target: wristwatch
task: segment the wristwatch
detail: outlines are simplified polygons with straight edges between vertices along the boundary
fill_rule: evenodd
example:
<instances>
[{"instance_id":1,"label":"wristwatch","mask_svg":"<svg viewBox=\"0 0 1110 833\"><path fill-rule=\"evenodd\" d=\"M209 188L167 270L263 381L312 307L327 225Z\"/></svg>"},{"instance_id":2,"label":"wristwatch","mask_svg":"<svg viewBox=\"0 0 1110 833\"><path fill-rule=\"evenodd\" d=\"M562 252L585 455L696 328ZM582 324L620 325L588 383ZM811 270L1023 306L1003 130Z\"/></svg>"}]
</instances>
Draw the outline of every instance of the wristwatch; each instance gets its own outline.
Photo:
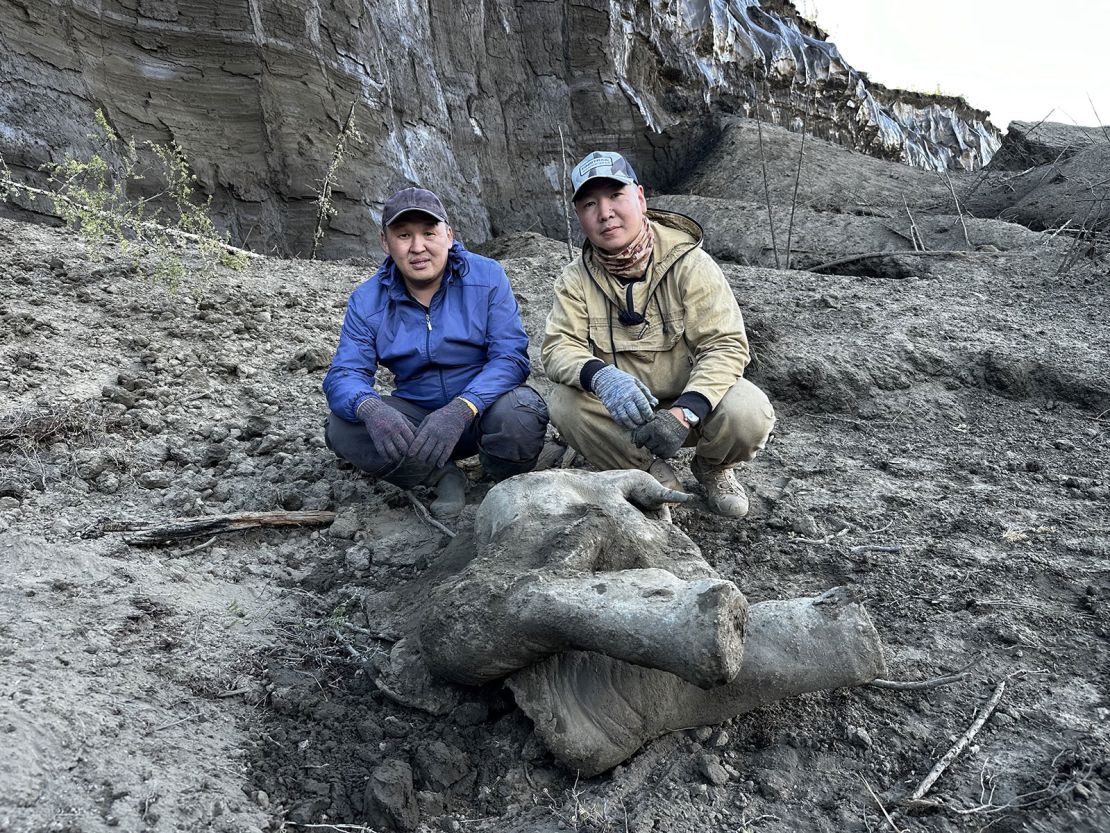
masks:
<instances>
[{"instance_id":1,"label":"wristwatch","mask_svg":"<svg viewBox=\"0 0 1110 833\"><path fill-rule=\"evenodd\" d=\"M694 426L698 424L700 420L696 413L685 407L680 408L680 409L690 426Z\"/></svg>"}]
</instances>

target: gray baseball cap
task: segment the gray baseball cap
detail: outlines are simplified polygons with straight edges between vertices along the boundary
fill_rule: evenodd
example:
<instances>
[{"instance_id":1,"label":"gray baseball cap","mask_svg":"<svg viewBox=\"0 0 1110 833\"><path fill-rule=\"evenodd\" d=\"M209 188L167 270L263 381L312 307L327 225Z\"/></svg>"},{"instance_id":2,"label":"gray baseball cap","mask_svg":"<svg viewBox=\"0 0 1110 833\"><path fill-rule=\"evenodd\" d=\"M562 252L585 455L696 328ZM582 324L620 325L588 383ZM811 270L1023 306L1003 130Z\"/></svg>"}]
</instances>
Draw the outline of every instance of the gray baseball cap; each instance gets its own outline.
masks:
<instances>
[{"instance_id":1,"label":"gray baseball cap","mask_svg":"<svg viewBox=\"0 0 1110 833\"><path fill-rule=\"evenodd\" d=\"M587 182L600 178L615 180L625 184L638 184L638 179L632 167L624 157L616 152L602 151L594 151L582 159L571 171L571 180L574 191L572 200L577 198L578 193Z\"/></svg>"},{"instance_id":2,"label":"gray baseball cap","mask_svg":"<svg viewBox=\"0 0 1110 833\"><path fill-rule=\"evenodd\" d=\"M382 226L383 230L397 220L403 213L416 211L429 215L439 221L448 223L447 213L440 199L432 192L425 189L411 187L400 190L388 199L383 207L382 218Z\"/></svg>"}]
</instances>

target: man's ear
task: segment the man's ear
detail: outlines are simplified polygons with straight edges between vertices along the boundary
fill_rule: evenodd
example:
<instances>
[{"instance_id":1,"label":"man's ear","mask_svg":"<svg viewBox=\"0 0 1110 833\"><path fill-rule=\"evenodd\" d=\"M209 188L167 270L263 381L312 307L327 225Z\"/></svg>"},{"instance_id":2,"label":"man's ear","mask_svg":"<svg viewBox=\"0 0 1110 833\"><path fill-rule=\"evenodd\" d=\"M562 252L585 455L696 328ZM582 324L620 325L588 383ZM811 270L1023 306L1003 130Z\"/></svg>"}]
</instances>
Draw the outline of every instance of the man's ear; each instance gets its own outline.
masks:
<instances>
[{"instance_id":1,"label":"man's ear","mask_svg":"<svg viewBox=\"0 0 1110 833\"><path fill-rule=\"evenodd\" d=\"M389 253L385 232L384 229L380 234L380 245L383 252L387 254Z\"/></svg>"},{"instance_id":2,"label":"man's ear","mask_svg":"<svg viewBox=\"0 0 1110 833\"><path fill-rule=\"evenodd\" d=\"M643 186L641 185L637 185L638 202L642 210L646 212L647 208L646 203L646 198Z\"/></svg>"},{"instance_id":3,"label":"man's ear","mask_svg":"<svg viewBox=\"0 0 1110 833\"><path fill-rule=\"evenodd\" d=\"M453 244L455 240L454 232L452 226L446 224L446 232L449 245Z\"/></svg>"}]
</instances>

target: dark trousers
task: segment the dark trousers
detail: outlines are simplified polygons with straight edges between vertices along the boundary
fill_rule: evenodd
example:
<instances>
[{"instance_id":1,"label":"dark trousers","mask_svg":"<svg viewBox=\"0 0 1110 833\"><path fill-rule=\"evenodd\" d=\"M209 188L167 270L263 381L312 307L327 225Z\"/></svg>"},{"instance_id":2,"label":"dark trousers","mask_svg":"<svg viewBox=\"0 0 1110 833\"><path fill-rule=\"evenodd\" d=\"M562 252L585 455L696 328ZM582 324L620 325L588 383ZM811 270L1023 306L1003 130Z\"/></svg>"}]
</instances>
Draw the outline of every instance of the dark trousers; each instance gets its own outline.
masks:
<instances>
[{"instance_id":1,"label":"dark trousers","mask_svg":"<svg viewBox=\"0 0 1110 833\"><path fill-rule=\"evenodd\" d=\"M546 403L536 391L525 385L503 394L477 419L472 421L453 450L451 460L458 460L478 454L487 475L496 481L531 470L535 465L543 446L548 419ZM390 463L379 454L363 423L350 423L330 412L324 438L331 450L375 478L385 480L402 488L431 483L439 472L430 466L405 458L398 464ZM430 410L395 396L382 396L383 401L406 417L416 432Z\"/></svg>"}]
</instances>

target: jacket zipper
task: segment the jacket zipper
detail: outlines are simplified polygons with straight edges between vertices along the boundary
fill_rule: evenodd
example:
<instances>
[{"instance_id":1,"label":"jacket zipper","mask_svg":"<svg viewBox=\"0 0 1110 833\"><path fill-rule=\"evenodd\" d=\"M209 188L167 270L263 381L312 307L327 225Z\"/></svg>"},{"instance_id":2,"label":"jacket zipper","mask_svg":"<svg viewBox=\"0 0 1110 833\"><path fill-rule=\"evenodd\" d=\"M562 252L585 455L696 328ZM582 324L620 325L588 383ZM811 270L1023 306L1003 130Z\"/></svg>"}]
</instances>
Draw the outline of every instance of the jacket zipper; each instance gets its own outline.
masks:
<instances>
[{"instance_id":1,"label":"jacket zipper","mask_svg":"<svg viewBox=\"0 0 1110 833\"><path fill-rule=\"evenodd\" d=\"M428 362L432 363L431 355L430 338L432 331L432 322L430 314L430 307L425 307L426 333L426 354L428 358ZM442 368L438 368L438 374L443 398L446 400L447 396L446 386Z\"/></svg>"}]
</instances>

